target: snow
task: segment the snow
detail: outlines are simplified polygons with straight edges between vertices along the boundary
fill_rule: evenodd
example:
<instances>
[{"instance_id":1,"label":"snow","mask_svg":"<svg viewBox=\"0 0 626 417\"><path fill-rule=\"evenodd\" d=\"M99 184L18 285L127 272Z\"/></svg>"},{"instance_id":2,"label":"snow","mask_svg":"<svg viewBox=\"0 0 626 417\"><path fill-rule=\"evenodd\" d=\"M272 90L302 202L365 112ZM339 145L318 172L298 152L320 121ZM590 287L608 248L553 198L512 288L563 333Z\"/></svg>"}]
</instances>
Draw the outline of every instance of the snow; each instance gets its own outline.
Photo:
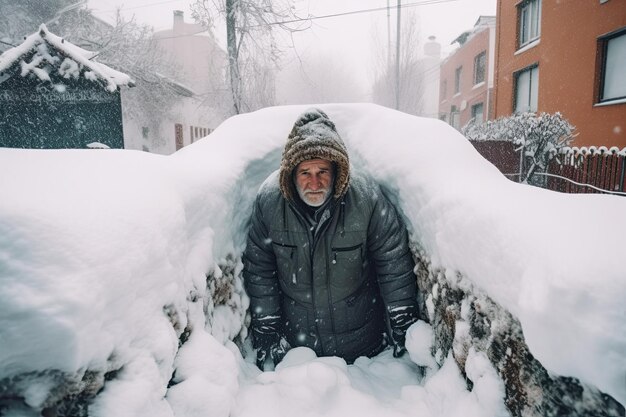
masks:
<instances>
[{"instance_id":1,"label":"snow","mask_svg":"<svg viewBox=\"0 0 626 417\"><path fill-rule=\"evenodd\" d=\"M110 149L110 147L105 144L103 144L99 142L93 142L88 144L87 143L86 147L92 149Z\"/></svg>"},{"instance_id":2,"label":"snow","mask_svg":"<svg viewBox=\"0 0 626 417\"><path fill-rule=\"evenodd\" d=\"M592 146L588 147L564 147L558 150L560 154L569 155L573 155L577 156L581 154L586 155L606 155L608 154L622 156L626 156L626 147L620 150L618 147L614 146L608 149L604 146L599 147Z\"/></svg>"},{"instance_id":3,"label":"snow","mask_svg":"<svg viewBox=\"0 0 626 417\"><path fill-rule=\"evenodd\" d=\"M360 358L350 367L340 358L317 358L309 348L292 349L275 371L261 373L230 339L241 331L247 300L237 279L228 305L214 305L212 298L219 288L206 288L207 274L217 286L242 270L236 257L244 247L246 224L258 186L279 166L281 152L294 121L308 106L273 107L229 119L206 138L167 157L132 151L0 149L0 378L49 369L79 374L87 369L104 372L119 371L90 406L90 416L318 416L410 416L505 416L502 383L482 353L470 351L464 368L474 385L470 392L451 356L438 368L431 352L432 328L420 321L407 334L408 355L396 360L388 349L374 359ZM626 325L623 301L626 297L626 275L623 271L626 199L603 195L566 195L510 182L478 154L464 137L441 121L414 117L373 105L337 104L321 106L335 123L355 166L367 171L395 196L407 220L414 241L436 267L446 268L445 280L455 281L457 271L519 318L531 352L552 373L577 377L626 403ZM28 403L40 404L52 387L42 382L29 389ZM178 349L181 329L190 329L189 339Z\"/></svg>"},{"instance_id":4,"label":"snow","mask_svg":"<svg viewBox=\"0 0 626 417\"><path fill-rule=\"evenodd\" d=\"M32 73L43 81L50 81L49 67L45 65L50 64L54 67L58 67L59 74L65 78L78 78L82 70L85 78L92 81L101 80L106 84L107 91L114 92L121 86L132 86L134 83L128 75L115 70L93 59L98 53L85 50L48 31L47 27L42 24L37 32L29 36L19 45L4 52L0 57L0 73L5 72L20 60L22 78ZM58 51L66 58L59 64L60 56L52 54L50 49ZM23 60L32 52L34 52L29 63Z\"/></svg>"}]
</instances>

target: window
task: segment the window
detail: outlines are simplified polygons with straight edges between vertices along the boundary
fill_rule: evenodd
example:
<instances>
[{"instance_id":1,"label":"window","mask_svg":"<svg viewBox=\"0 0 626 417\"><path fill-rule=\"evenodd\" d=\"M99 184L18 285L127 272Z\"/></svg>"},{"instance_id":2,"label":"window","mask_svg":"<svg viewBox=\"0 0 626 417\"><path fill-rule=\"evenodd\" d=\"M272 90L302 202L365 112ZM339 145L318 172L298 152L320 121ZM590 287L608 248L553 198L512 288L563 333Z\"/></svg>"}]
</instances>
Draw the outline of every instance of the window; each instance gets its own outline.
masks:
<instances>
[{"instance_id":1,"label":"window","mask_svg":"<svg viewBox=\"0 0 626 417\"><path fill-rule=\"evenodd\" d=\"M454 93L456 94L460 92L461 85L461 81L462 67L458 67L455 71L455 86Z\"/></svg>"},{"instance_id":2,"label":"window","mask_svg":"<svg viewBox=\"0 0 626 417\"><path fill-rule=\"evenodd\" d=\"M514 113L537 112L538 94L538 66L534 66L523 70L515 74L515 100Z\"/></svg>"},{"instance_id":3,"label":"window","mask_svg":"<svg viewBox=\"0 0 626 417\"><path fill-rule=\"evenodd\" d=\"M475 123L478 124L483 122L484 120L484 108L483 103L479 103L471 106L471 116Z\"/></svg>"},{"instance_id":4,"label":"window","mask_svg":"<svg viewBox=\"0 0 626 417\"><path fill-rule=\"evenodd\" d=\"M600 43L602 56L602 63L600 81L600 95L599 100L600 102L626 98L626 73L623 68L626 68L626 27L618 31L600 39Z\"/></svg>"},{"instance_id":5,"label":"window","mask_svg":"<svg viewBox=\"0 0 626 417\"><path fill-rule=\"evenodd\" d=\"M474 85L478 84L485 81L486 63L486 51L483 51L474 58Z\"/></svg>"},{"instance_id":6,"label":"window","mask_svg":"<svg viewBox=\"0 0 626 417\"><path fill-rule=\"evenodd\" d=\"M456 130L460 129L460 114L456 106L451 106L450 121L450 125L453 126Z\"/></svg>"},{"instance_id":7,"label":"window","mask_svg":"<svg viewBox=\"0 0 626 417\"><path fill-rule=\"evenodd\" d=\"M147 127L142 127L142 136L144 139L148 139L149 133L149 128Z\"/></svg>"},{"instance_id":8,"label":"window","mask_svg":"<svg viewBox=\"0 0 626 417\"><path fill-rule=\"evenodd\" d=\"M522 47L540 37L541 9L541 0L525 0L518 7L519 42L519 47Z\"/></svg>"}]
</instances>

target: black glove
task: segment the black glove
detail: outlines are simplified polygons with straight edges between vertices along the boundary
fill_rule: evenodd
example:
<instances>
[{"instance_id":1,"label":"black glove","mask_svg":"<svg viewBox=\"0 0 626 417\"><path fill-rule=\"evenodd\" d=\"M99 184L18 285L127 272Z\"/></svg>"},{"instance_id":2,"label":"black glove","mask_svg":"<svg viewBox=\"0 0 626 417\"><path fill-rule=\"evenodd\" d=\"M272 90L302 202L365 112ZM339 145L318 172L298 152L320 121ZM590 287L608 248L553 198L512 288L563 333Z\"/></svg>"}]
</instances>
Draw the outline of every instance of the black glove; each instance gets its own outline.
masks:
<instances>
[{"instance_id":1,"label":"black glove","mask_svg":"<svg viewBox=\"0 0 626 417\"><path fill-rule=\"evenodd\" d=\"M264 365L267 359L271 358L275 366L283 359L289 349L289 345L281 335L279 329L280 321L280 316L269 316L267 317L261 317L253 319L251 326L253 341L253 348L257 349L257 354L256 365L262 371L264 371Z\"/></svg>"},{"instance_id":2,"label":"black glove","mask_svg":"<svg viewBox=\"0 0 626 417\"><path fill-rule=\"evenodd\" d=\"M412 305L394 307L389 309L389 318L391 329L390 337L393 348L393 356L397 358L405 354L407 350L405 346L406 336L406 332L411 325L417 321L418 317L417 305L412 304Z\"/></svg>"}]
</instances>

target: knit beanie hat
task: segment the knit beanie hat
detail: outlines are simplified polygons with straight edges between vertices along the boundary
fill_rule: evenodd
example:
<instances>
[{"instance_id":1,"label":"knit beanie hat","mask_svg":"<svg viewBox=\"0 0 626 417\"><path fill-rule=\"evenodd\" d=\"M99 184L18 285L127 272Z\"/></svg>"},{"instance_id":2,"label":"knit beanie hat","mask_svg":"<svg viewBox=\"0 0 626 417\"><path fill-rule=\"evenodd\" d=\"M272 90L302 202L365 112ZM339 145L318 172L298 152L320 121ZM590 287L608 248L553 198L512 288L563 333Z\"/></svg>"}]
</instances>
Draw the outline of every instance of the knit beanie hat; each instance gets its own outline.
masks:
<instances>
[{"instance_id":1,"label":"knit beanie hat","mask_svg":"<svg viewBox=\"0 0 626 417\"><path fill-rule=\"evenodd\" d=\"M294 201L295 196L297 195L293 178L293 170L303 161L314 159L323 159L333 162L335 166L334 198L338 199L346 193L349 180L349 159L345 145L335 129L335 125L321 109L311 108L300 115L288 137L282 156L280 171L280 188L283 195L288 201Z\"/></svg>"}]
</instances>

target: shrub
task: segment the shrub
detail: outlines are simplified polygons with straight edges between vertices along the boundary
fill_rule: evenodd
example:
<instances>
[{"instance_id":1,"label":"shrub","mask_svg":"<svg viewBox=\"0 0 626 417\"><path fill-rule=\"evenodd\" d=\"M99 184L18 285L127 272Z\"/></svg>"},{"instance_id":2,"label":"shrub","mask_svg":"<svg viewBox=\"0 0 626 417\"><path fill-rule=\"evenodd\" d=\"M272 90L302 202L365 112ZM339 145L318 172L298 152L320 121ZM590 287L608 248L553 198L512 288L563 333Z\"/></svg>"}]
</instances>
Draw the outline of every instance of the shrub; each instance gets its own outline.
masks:
<instances>
[{"instance_id":1,"label":"shrub","mask_svg":"<svg viewBox=\"0 0 626 417\"><path fill-rule=\"evenodd\" d=\"M462 129L462 133L471 141L499 140L510 141L519 147L515 150L523 153L520 170L520 182L542 185L545 176L538 177L535 173L546 172L549 162L558 152L562 148L569 145L575 136L575 127L568 122L559 112L553 114L545 113L538 114L532 113L521 113L482 123L475 123L473 119Z\"/></svg>"}]
</instances>

